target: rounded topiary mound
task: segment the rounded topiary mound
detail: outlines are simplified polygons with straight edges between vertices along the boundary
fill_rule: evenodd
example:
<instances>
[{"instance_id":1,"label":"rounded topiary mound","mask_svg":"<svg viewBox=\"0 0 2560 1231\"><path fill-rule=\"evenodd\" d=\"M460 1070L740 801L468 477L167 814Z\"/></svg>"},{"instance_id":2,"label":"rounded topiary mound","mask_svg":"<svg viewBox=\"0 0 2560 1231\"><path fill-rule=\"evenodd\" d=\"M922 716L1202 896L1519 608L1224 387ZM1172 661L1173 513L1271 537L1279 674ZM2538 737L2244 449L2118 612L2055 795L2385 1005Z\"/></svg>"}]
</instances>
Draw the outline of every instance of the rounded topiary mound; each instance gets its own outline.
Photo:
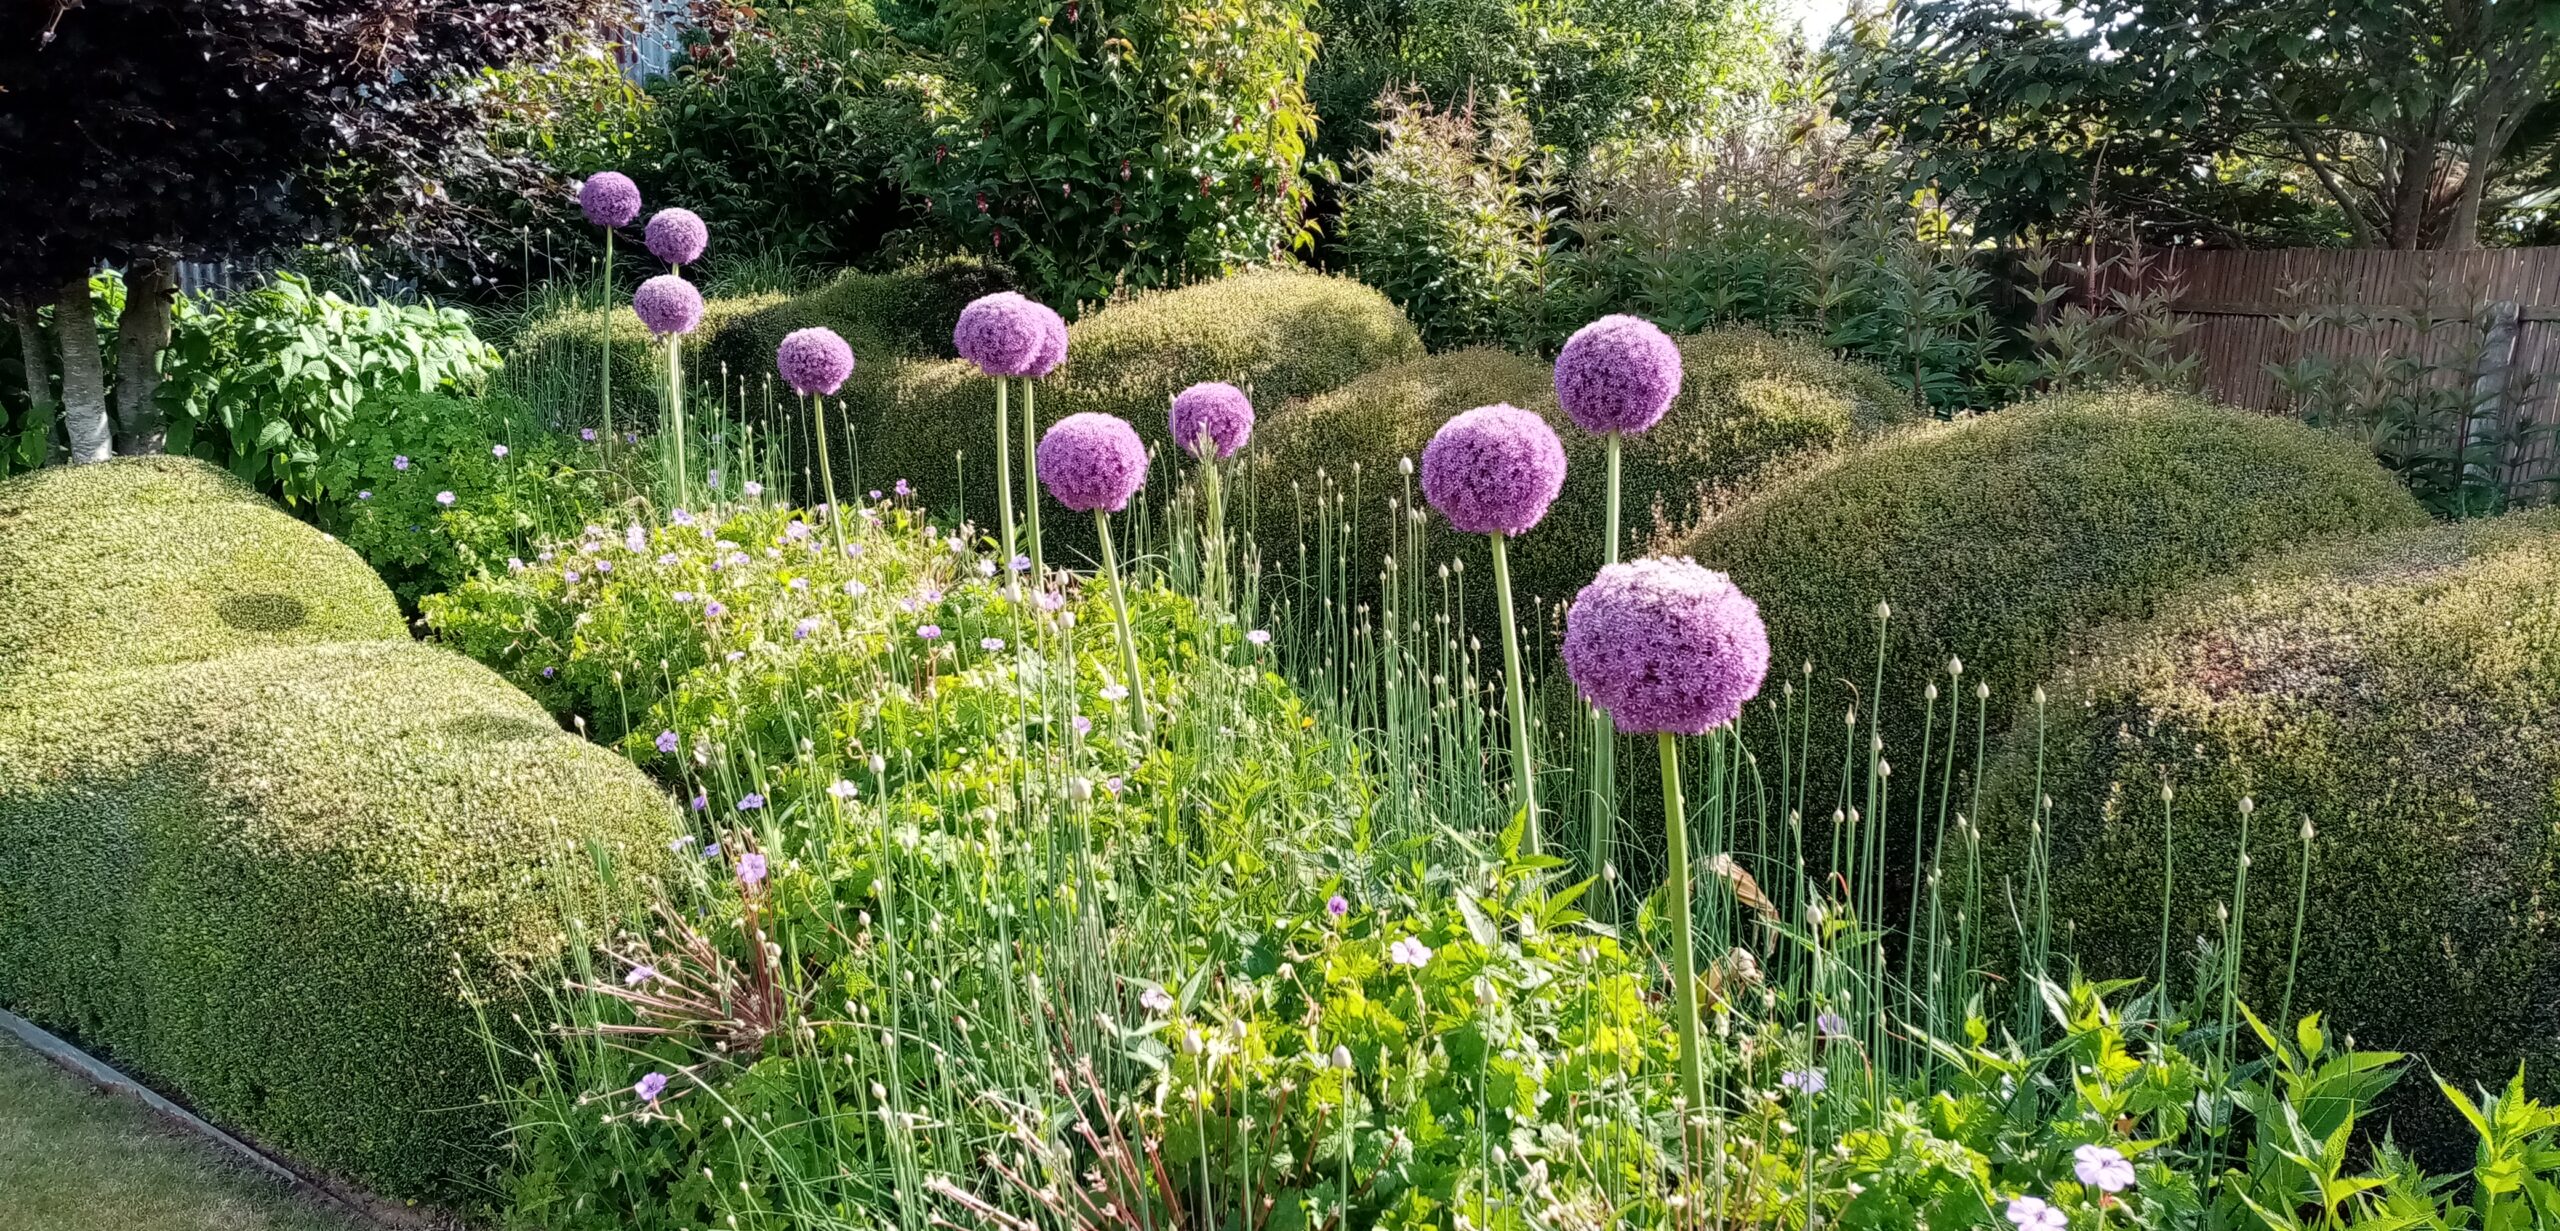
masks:
<instances>
[{"instance_id":1,"label":"rounded topiary mound","mask_svg":"<svg viewBox=\"0 0 2560 1231\"><path fill-rule=\"evenodd\" d=\"M1036 417L1043 428L1069 414L1092 412L1125 418L1160 457L1150 478L1161 484L1173 479L1169 410L1172 396L1196 382L1225 381L1247 390L1265 412L1342 387L1364 373L1418 356L1419 338L1400 310L1378 292L1348 279L1303 272L1256 270L1113 304L1072 323L1064 366L1036 382ZM994 382L964 360L893 365L879 399L847 401L864 486L880 487L896 477L917 481L934 509L960 506L984 528L995 521ZM1069 545L1089 541L1089 528L1050 509L1042 515ZM954 475L965 471L966 491L953 491ZM1014 462L1020 465L1017 392ZM956 311L940 322L946 334Z\"/></svg>"},{"instance_id":2,"label":"rounded topiary mound","mask_svg":"<svg viewBox=\"0 0 2560 1231\"><path fill-rule=\"evenodd\" d=\"M1011 287L1011 281L1001 268L981 260L952 258L913 265L887 273L846 272L814 290L790 298L769 297L753 310L732 317L715 330L708 326L707 361L759 380L773 369L779 344L791 333L816 326L831 329L851 344L861 364L901 357L951 358L951 327L963 308L975 298Z\"/></svg>"},{"instance_id":3,"label":"rounded topiary mound","mask_svg":"<svg viewBox=\"0 0 2560 1231\"><path fill-rule=\"evenodd\" d=\"M566 918L611 922L635 902L597 883L595 856L609 851L642 870L663 859L674 816L666 798L626 760L561 731L540 707L482 666L406 636L391 595L351 553L198 462L157 459L48 471L0 485L0 620L10 648L0 667L0 1003L50 1025L252 1137L397 1196L469 1200L486 1178L502 1120L487 1103L497 1083L474 996L502 1032L526 990L559 979Z\"/></svg>"},{"instance_id":4,"label":"rounded topiary mound","mask_svg":"<svg viewBox=\"0 0 2560 1231\"><path fill-rule=\"evenodd\" d=\"M2305 822L2313 826L2307 911L2289 1005L2296 1016L2316 1009L2363 1047L2410 1051L2457 1086L2504 1083L2519 1063L2547 1083L2560 1046L2560 933L2547 908L2560 883L2560 513L2545 512L2318 545L2177 597L2151 621L2102 631L2051 684L2041 740L2031 716L2016 729L1986 789L1987 831L2002 874L2023 872L2024 822L2038 782L2051 798L2050 857L2055 935L2070 923L2078 957L2096 976L2152 977L2160 965L2164 876L2170 874L2166 965L2179 996L2195 990L2198 940L2220 937L2219 908L2233 900L2244 796L2252 799L2240 997L2272 1023L2285 1002ZM2405 1105L2459 1131L2431 1089L2409 1091Z\"/></svg>"},{"instance_id":5,"label":"rounded topiary mound","mask_svg":"<svg viewBox=\"0 0 2560 1231\"><path fill-rule=\"evenodd\" d=\"M1909 428L1795 476L1718 515L1683 550L1727 573L1762 605L1783 678L1810 662L1817 682L1844 681L1863 694L1871 685L1879 651L1876 605L1890 603L1881 730L1888 754L1921 741L1921 691L1960 655L1967 683L1989 685L1995 709L2014 705L2052 667L2074 627L2146 614L2162 595L2275 549L2319 536L2423 525L2421 507L2359 446L2292 423L2174 395L2116 391L2053 397L1970 420ZM1810 763L1839 764L1836 733ZM1825 688L1816 695L1845 708L1847 691ZM1816 732L1839 732L1839 723L1816 722Z\"/></svg>"},{"instance_id":6,"label":"rounded topiary mound","mask_svg":"<svg viewBox=\"0 0 2560 1231\"><path fill-rule=\"evenodd\" d=\"M1384 557L1411 555L1409 528L1392 524L1386 500L1409 501L1400 469L1450 416L1476 406L1504 402L1538 411L1555 427L1568 452L1564 490L1539 526L1513 541L1514 590L1523 602L1566 600L1589 581L1603 561L1606 484L1605 441L1576 427L1557 404L1550 365L1498 350L1468 348L1385 368L1276 416L1254 445L1254 528L1267 558L1292 560L1302 539L1311 543L1319 471L1327 489L1343 497L1359 524L1345 557L1355 599L1374 598ZM1815 343L1737 327L1678 338L1684 372L1681 394L1651 431L1625 437L1622 449L1622 558L1634 558L1680 539L1712 508L1792 462L1832 450L1899 418L1903 403L1889 382L1870 368L1835 359ZM1427 522L1420 564L1435 575L1442 564L1466 559L1471 608L1490 613L1489 555L1477 536L1456 534L1435 517Z\"/></svg>"},{"instance_id":7,"label":"rounded topiary mound","mask_svg":"<svg viewBox=\"0 0 2560 1231\"><path fill-rule=\"evenodd\" d=\"M244 649L335 641L407 639L399 607L374 573L354 552L281 511L226 471L197 460L162 456L44 469L0 483L0 693L38 685L35 676L201 660Z\"/></svg>"}]
</instances>

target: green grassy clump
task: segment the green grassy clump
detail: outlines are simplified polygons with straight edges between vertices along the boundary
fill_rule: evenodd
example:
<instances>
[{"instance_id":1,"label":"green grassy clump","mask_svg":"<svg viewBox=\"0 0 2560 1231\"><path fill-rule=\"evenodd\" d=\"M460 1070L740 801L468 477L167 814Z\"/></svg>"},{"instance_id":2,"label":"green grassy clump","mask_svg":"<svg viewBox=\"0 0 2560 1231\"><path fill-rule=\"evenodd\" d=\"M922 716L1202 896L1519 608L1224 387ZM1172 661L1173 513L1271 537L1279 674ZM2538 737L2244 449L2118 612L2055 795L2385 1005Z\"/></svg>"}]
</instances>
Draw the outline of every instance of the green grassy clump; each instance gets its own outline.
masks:
<instances>
[{"instance_id":1,"label":"green grassy clump","mask_svg":"<svg viewBox=\"0 0 2560 1231\"><path fill-rule=\"evenodd\" d=\"M1408 499L1398 466L1415 458L1447 418L1476 406L1505 401L1544 414L1564 442L1569 462L1565 486L1543 522L1511 545L1515 592L1522 602L1569 600L1604 560L1606 443L1575 426L1555 401L1551 365L1504 351L1470 349L1433 355L1370 373L1344 387L1274 416L1256 446L1255 528L1266 556L1293 562L1319 469L1356 507L1359 526L1345 560L1360 598L1373 597L1381 562L1404 538L1390 526L1384 498ZM1738 327L1681 337L1683 392L1653 430L1623 439L1621 553L1629 558L1680 540L1714 507L1792 463L1836 449L1895 421L1905 403L1886 379L1862 365L1834 359L1816 343ZM1465 558L1472 608L1491 613L1489 554L1477 536L1456 535L1434 518L1423 546L1426 570ZM1354 462L1362 469L1354 491Z\"/></svg>"},{"instance_id":2,"label":"green grassy clump","mask_svg":"<svg viewBox=\"0 0 2560 1231\"><path fill-rule=\"evenodd\" d=\"M2546 909L2560 876L2560 515L2544 512L2317 545L2177 596L2153 620L2103 630L2050 685L2040 741L2034 714L2024 716L1990 778L1985 811L1995 870L2025 884L2025 818L2039 787L2054 800L2049 831L2053 927L2094 975L2154 977L2165 926L2168 976L2180 997L2200 990L2194 954L2223 935L2220 910L2233 902L2245 796L2253 800L2238 995L2267 1019L2315 1008L2364 1047L2410 1051L2460 1088L2503 1085L2520 1060L2541 1084L2553 1073L2560 939ZM2290 960L2307 822L2313 833L2298 969ZM2431 1126L2460 1132L2447 1113ZM2445 1113L2430 1095L2411 1100Z\"/></svg>"},{"instance_id":3,"label":"green grassy clump","mask_svg":"<svg viewBox=\"0 0 2560 1231\"><path fill-rule=\"evenodd\" d=\"M1068 359L1055 373L1037 382L1036 410L1042 428L1071 413L1098 412L1126 418L1161 456L1171 442L1168 416L1171 396L1195 382L1222 380L1249 389L1267 421L1293 401L1328 393L1371 371L1419 356L1419 337L1400 311L1379 293L1348 279L1302 272L1258 270L1110 305L1071 324ZM866 484L880 486L882 477L915 479L934 508L951 507L956 454L966 469L965 511L983 527L995 524L994 453L994 383L965 361L905 365L893 374L878 401L856 400L851 406ZM1051 507L1043 516L1075 545L1090 541L1089 527ZM1157 479L1172 472L1159 460Z\"/></svg>"},{"instance_id":4,"label":"green grassy clump","mask_svg":"<svg viewBox=\"0 0 2560 1231\"><path fill-rule=\"evenodd\" d=\"M48 543L88 541L77 574L53 568L47 585L0 590L0 620L52 644L75 621L115 611L155 632L45 656L0 687L0 999L260 1141L398 1196L463 1200L487 1177L499 1115L486 1103L496 1078L471 995L489 995L501 1030L531 978L557 978L563 912L617 907L593 878L591 847L645 863L672 831L667 800L624 760L562 732L538 705L474 662L405 637L390 595L320 533L249 500L186 504L187 532L117 510L152 510L174 490L224 491L220 475L196 463L153 460L38 474L0 486L0 558L33 557ZM262 613L283 593L321 613L279 632L242 632L217 617L199 631L184 622L204 605L170 600L173 577L212 587L238 576ZM267 594L277 560L303 562L304 585Z\"/></svg>"},{"instance_id":5,"label":"green grassy clump","mask_svg":"<svg viewBox=\"0 0 2560 1231\"><path fill-rule=\"evenodd\" d=\"M370 568L352 551L294 519L223 470L188 458L151 457L39 470L0 485L0 694L40 685L42 676L193 661L244 650L338 641L406 639L401 611Z\"/></svg>"},{"instance_id":6,"label":"green grassy clump","mask_svg":"<svg viewBox=\"0 0 2560 1231\"><path fill-rule=\"evenodd\" d=\"M1773 690L1809 662L1822 699L1871 689L1879 650L1876 604L1889 601L1882 725L1887 757L1915 753L1922 737L1922 693L1960 655L1967 689L1987 684L1998 709L2015 704L2052 668L2073 628L2146 614L2162 595L2270 551L2320 536L2423 525L2424 511L2363 449L2290 422L2173 395L2115 391L2052 397L1976 419L1911 428L1807 470L1720 514L1682 549L1703 563L1729 572L1758 602L1773 637ZM1813 763L1840 764L1839 723L1814 722ZM1875 705L1863 705L1861 729L1875 730Z\"/></svg>"}]
</instances>

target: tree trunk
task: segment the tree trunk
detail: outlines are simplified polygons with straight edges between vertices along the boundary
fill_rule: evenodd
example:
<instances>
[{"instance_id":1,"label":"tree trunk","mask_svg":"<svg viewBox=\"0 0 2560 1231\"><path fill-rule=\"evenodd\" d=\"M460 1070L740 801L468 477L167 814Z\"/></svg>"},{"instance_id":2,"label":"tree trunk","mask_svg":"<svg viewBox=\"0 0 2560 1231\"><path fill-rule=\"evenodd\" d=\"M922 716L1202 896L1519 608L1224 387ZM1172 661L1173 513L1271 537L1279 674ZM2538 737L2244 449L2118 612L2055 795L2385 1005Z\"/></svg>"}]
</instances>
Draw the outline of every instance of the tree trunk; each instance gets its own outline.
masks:
<instances>
[{"instance_id":1,"label":"tree trunk","mask_svg":"<svg viewBox=\"0 0 2560 1231\"><path fill-rule=\"evenodd\" d=\"M52 366L36 303L25 301L10 304L10 315L16 328L25 374L25 386L30 414L25 430L33 434L40 443L34 456L21 459L38 465L50 461L56 448L55 431L58 415L52 383Z\"/></svg>"},{"instance_id":2,"label":"tree trunk","mask_svg":"<svg viewBox=\"0 0 2560 1231\"><path fill-rule=\"evenodd\" d=\"M112 442L101 344L96 328L88 277L84 274L62 286L55 305L55 325L62 362L62 408L70 447L69 460L75 464L105 461L112 457Z\"/></svg>"},{"instance_id":3,"label":"tree trunk","mask_svg":"<svg viewBox=\"0 0 2560 1231\"><path fill-rule=\"evenodd\" d=\"M164 452L166 431L165 420L156 398L159 385L158 359L170 340L173 300L176 293L175 261L167 255L138 261L128 272L126 304L117 324L118 354L115 451L122 456Z\"/></svg>"}]
</instances>

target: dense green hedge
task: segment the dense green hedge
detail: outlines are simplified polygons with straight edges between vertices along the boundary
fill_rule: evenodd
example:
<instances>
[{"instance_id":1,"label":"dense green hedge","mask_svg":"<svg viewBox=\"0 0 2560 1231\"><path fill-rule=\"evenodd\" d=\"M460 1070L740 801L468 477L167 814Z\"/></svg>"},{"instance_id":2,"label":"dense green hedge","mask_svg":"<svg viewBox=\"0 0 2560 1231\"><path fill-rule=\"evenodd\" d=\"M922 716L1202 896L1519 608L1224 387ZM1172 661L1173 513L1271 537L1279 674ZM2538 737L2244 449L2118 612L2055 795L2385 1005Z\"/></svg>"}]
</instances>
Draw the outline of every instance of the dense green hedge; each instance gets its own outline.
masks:
<instances>
[{"instance_id":1,"label":"dense green hedge","mask_svg":"<svg viewBox=\"0 0 2560 1231\"><path fill-rule=\"evenodd\" d=\"M1154 447L1170 445L1168 411L1172 395L1196 381L1225 380L1249 389L1265 423L1283 415L1291 402L1335 390L1363 374L1420 355L1419 338L1401 312L1380 294L1352 280L1303 272L1258 270L1177 290L1142 295L1086 315L1071 326L1068 360L1038 384L1036 408L1043 426L1071 413L1093 411L1124 417ZM865 484L903 477L919 482L934 509L960 504L983 526L994 523L993 383L964 361L904 364L892 374L878 401L851 400ZM1083 521L1043 512L1071 545L1090 539ZM953 499L954 454L965 455L969 490ZM1172 473L1160 459L1155 478L1165 482Z\"/></svg>"},{"instance_id":2,"label":"dense green hedge","mask_svg":"<svg viewBox=\"0 0 2560 1231\"><path fill-rule=\"evenodd\" d=\"M0 485L0 695L43 686L45 678L108 667L133 668L210 658L241 650L322 642L406 638L400 610L371 569L351 551L287 515L229 474L205 463L169 456L36 471Z\"/></svg>"},{"instance_id":3,"label":"dense green hedge","mask_svg":"<svg viewBox=\"0 0 2560 1231\"><path fill-rule=\"evenodd\" d=\"M726 362L733 372L770 373L781 339L797 329L822 326L835 330L853 346L859 360L872 363L902 357L950 358L953 354L952 329L962 309L975 298L1011 287L1011 279L1003 270L980 260L957 258L919 264L885 274L847 272L817 289L731 317L715 331L706 324L711 362Z\"/></svg>"},{"instance_id":4,"label":"dense green hedge","mask_svg":"<svg viewBox=\"0 0 2560 1231\"><path fill-rule=\"evenodd\" d=\"M1920 692L1960 655L1967 683L1988 683L1997 709L2013 705L2049 671L2074 627L2144 615L2162 595L2277 548L2324 535L2416 526L2426 519L2415 501L2356 444L2285 421L2178 396L2118 391L2054 397L1968 420L1909 429L1796 475L1721 514L1686 546L1688 555L1731 574L1757 601L1770 626L1778 675L1812 662L1818 681L1847 680L1866 693L1878 656L1876 604L1891 603L1883 728L1889 751L1920 742ZM1816 750L1814 764L1837 764L1837 735ZM1845 706L1845 691L1827 685L1817 696ZM1839 724L1816 721L1817 742Z\"/></svg>"},{"instance_id":5,"label":"dense green hedge","mask_svg":"<svg viewBox=\"0 0 2560 1231\"><path fill-rule=\"evenodd\" d=\"M2549 512L2318 545L2175 598L2151 622L2108 629L2052 683L2042 744L2042 789L2054 799L2050 841L2054 919L2074 926L2077 954L2094 975L2148 977L2157 970L2164 870L2172 870L2169 975L2182 996L2194 988L2197 938L2219 938L2217 907L2232 900L2242 796L2253 797L2242 998L2272 1022L2284 999L2305 820L2316 832L2293 1010L2319 1009L2364 1047L2410 1050L2457 1085L2504 1082L2519 1059L2546 1085L2560 1056L2560 935L2548 913L2560 879L2560 517ZM1989 835L2007 874L2023 871L2021 829L2036 787L2038 735L2031 717L2016 730L1987 790ZM2174 784L2174 828L2164 826L2162 780ZM2407 1104L2443 1111L2431 1092Z\"/></svg>"},{"instance_id":6,"label":"dense green hedge","mask_svg":"<svg viewBox=\"0 0 2560 1231\"><path fill-rule=\"evenodd\" d=\"M603 329L610 320L614 418L617 429L653 428L666 396L666 362L663 342L653 337L630 306L626 298L609 312L592 308L559 310L528 325L507 357L509 386L534 395L546 381L568 384L564 397L543 398L546 403L576 408L583 419L594 419L596 375L604 361ZM716 380L717 360L712 357L714 340L734 325L790 302L784 295L769 293L707 298L701 325L686 339L682 353L689 380ZM761 364L742 367L733 363L731 371L758 382L772 367L772 355L768 350Z\"/></svg>"},{"instance_id":7,"label":"dense green hedge","mask_svg":"<svg viewBox=\"0 0 2560 1231\"><path fill-rule=\"evenodd\" d=\"M1342 388L1271 417L1256 445L1254 526L1267 556L1295 557L1318 470L1347 492L1353 462L1361 463L1359 533L1348 562L1370 598L1383 556L1396 553L1383 501L1404 491L1398 463L1415 457L1447 418L1475 406L1504 401L1540 412L1556 427L1568 454L1566 485L1543 523L1511 546L1519 599L1569 600L1602 562L1605 527L1605 442L1576 428L1556 404L1550 365L1498 350L1470 349L1439 354L1370 373ZM1833 358L1816 343L1740 327L1678 338L1684 372L1682 394L1652 431L1624 439L1621 550L1631 556L1681 541L1709 509L1791 464L1840 447L1897 419L1905 402L1879 372ZM1434 518L1423 549L1425 568L1467 558L1472 609L1489 612L1489 554L1475 536L1456 536Z\"/></svg>"},{"instance_id":8,"label":"dense green hedge","mask_svg":"<svg viewBox=\"0 0 2560 1231\"><path fill-rule=\"evenodd\" d=\"M629 903L598 889L586 847L616 848L647 866L673 831L670 804L628 761L562 732L536 704L481 666L406 637L389 593L320 533L244 497L220 473L184 460L144 460L36 474L0 486L0 560L40 562L38 584L0 585L0 628L29 631L48 652L0 685L0 1002L65 1032L218 1120L299 1157L401 1196L467 1201L486 1177L501 1119L484 1103L496 1074L468 995L491 994L499 1025L530 983L557 980L564 913L610 921ZM225 611L275 612L300 603L301 622L241 627ZM78 626L112 620L107 639Z\"/></svg>"}]
</instances>

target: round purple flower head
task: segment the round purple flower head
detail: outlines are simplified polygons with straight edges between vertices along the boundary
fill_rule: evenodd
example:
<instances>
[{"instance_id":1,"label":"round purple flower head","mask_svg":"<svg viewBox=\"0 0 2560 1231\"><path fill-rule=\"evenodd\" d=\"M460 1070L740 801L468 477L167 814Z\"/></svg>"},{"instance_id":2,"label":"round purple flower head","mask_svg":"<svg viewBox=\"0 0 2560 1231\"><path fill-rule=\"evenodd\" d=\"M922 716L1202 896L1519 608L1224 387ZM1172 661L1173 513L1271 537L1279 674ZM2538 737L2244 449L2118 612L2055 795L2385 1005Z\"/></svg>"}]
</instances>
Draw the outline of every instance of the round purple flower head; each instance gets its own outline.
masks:
<instances>
[{"instance_id":1,"label":"round purple flower head","mask_svg":"<svg viewBox=\"0 0 2560 1231\"><path fill-rule=\"evenodd\" d=\"M1095 413L1071 414L1050 427L1036 447L1036 475L1060 504L1077 511L1119 512L1143 483L1148 465L1145 450L1135 430L1121 418Z\"/></svg>"},{"instance_id":2,"label":"round purple flower head","mask_svg":"<svg viewBox=\"0 0 2560 1231\"><path fill-rule=\"evenodd\" d=\"M696 213L682 208L670 208L659 211L651 217L644 231L646 245L652 254L671 265L691 264L700 257L707 245L707 226Z\"/></svg>"},{"instance_id":3,"label":"round purple flower head","mask_svg":"<svg viewBox=\"0 0 2560 1231\"><path fill-rule=\"evenodd\" d=\"M800 394L834 395L849 377L855 367L856 359L848 344L831 329L818 327L799 330L787 335L777 349L777 367L784 381Z\"/></svg>"},{"instance_id":4,"label":"round purple flower head","mask_svg":"<svg viewBox=\"0 0 2560 1231\"><path fill-rule=\"evenodd\" d=\"M618 172L607 171L590 176L580 186L578 197L582 212L592 224L611 228L627 225L637 217L641 208L641 198L637 186L628 176Z\"/></svg>"},{"instance_id":5,"label":"round purple flower head","mask_svg":"<svg viewBox=\"0 0 2560 1231\"><path fill-rule=\"evenodd\" d=\"M1066 356L1069 341L1068 330L1063 318L1051 308L1036 302L1032 305L1040 314L1044 332L1043 344L1035 354L1026 375L1034 377L1044 377L1063 363Z\"/></svg>"},{"instance_id":6,"label":"round purple flower head","mask_svg":"<svg viewBox=\"0 0 2560 1231\"><path fill-rule=\"evenodd\" d=\"M1594 434L1643 432L1659 421L1679 393L1682 381L1682 360L1676 346L1662 330L1641 318L1621 314L1602 317L1577 330L1558 355L1553 379L1561 406L1578 426Z\"/></svg>"},{"instance_id":7,"label":"round purple flower head","mask_svg":"<svg viewBox=\"0 0 2560 1231\"><path fill-rule=\"evenodd\" d=\"M652 333L660 336L691 333L699 323L704 310L703 298L690 283L675 275L659 275L646 280L635 293L633 303L635 312Z\"/></svg>"},{"instance_id":8,"label":"round purple flower head","mask_svg":"<svg viewBox=\"0 0 2560 1231\"><path fill-rule=\"evenodd\" d=\"M1018 293L1002 292L979 298L965 307L954 327L953 341L960 356L976 364L987 375L1001 377L1030 375L1049 344L1044 309Z\"/></svg>"},{"instance_id":9,"label":"round purple flower head","mask_svg":"<svg viewBox=\"0 0 2560 1231\"><path fill-rule=\"evenodd\" d=\"M1610 715L1621 733L1699 734L1734 720L1763 684L1772 653L1757 604L1725 575L1684 559L1655 558L1605 566L1567 610L1563 654L1569 675L1587 701Z\"/></svg>"},{"instance_id":10,"label":"round purple flower head","mask_svg":"<svg viewBox=\"0 0 2560 1231\"><path fill-rule=\"evenodd\" d=\"M1176 442L1195 457L1199 456L1198 443L1205 433L1220 460L1231 456L1249 441L1255 422L1255 412L1247 396L1232 384L1221 382L1204 382L1188 387L1175 396L1171 404L1170 425Z\"/></svg>"},{"instance_id":11,"label":"round purple flower head","mask_svg":"<svg viewBox=\"0 0 2560 1231\"><path fill-rule=\"evenodd\" d=\"M1467 533L1517 535L1537 525L1562 487L1567 461L1559 438L1540 416L1505 403L1465 411L1446 422L1424 449L1422 459L1422 486L1427 499L1456 528Z\"/></svg>"}]
</instances>

